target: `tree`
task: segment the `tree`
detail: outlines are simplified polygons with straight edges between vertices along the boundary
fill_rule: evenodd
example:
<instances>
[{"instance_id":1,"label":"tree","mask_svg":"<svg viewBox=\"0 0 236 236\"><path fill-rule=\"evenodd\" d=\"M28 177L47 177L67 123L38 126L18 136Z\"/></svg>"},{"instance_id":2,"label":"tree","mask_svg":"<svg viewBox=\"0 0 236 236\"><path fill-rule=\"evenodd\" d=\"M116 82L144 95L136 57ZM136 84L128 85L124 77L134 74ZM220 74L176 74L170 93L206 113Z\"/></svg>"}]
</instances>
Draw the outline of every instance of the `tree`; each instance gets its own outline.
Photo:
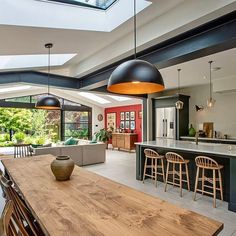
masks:
<instances>
[{"instance_id":1,"label":"tree","mask_svg":"<svg viewBox=\"0 0 236 236\"><path fill-rule=\"evenodd\" d=\"M32 125L31 121L32 117L32 113L31 110L27 109L11 108L0 108L0 125L2 128L15 131L15 132L22 131L24 132L32 129Z\"/></svg>"}]
</instances>

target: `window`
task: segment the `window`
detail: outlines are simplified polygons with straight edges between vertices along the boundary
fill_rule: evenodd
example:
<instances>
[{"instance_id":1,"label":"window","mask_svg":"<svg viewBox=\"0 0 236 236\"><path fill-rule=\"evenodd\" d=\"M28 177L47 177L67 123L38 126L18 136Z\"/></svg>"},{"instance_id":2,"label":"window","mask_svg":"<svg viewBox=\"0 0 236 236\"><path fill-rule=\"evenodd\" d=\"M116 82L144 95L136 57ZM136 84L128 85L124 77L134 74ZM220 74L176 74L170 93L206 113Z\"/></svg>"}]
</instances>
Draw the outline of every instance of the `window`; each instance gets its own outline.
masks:
<instances>
[{"instance_id":1,"label":"window","mask_svg":"<svg viewBox=\"0 0 236 236\"><path fill-rule=\"evenodd\" d=\"M104 10L108 9L113 3L117 1L118 0L50 0L48 1L59 2L69 4L81 6L95 8L99 9Z\"/></svg>"},{"instance_id":2,"label":"window","mask_svg":"<svg viewBox=\"0 0 236 236\"><path fill-rule=\"evenodd\" d=\"M64 117L65 115L64 122L64 130L65 128L63 140L64 138L64 140L70 137L72 137L82 139L88 139L90 135L91 123L90 119L89 118L89 112L87 111L64 111Z\"/></svg>"}]
</instances>

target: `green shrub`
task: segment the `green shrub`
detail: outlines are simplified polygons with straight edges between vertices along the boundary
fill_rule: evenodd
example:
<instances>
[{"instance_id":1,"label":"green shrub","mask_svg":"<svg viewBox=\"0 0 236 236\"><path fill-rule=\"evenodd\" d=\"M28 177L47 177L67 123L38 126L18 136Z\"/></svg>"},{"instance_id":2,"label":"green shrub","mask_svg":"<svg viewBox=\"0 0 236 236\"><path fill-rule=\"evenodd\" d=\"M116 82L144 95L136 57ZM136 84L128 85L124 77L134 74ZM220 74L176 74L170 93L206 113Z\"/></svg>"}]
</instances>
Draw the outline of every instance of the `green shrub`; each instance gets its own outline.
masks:
<instances>
[{"instance_id":1,"label":"green shrub","mask_svg":"<svg viewBox=\"0 0 236 236\"><path fill-rule=\"evenodd\" d=\"M15 139L17 141L24 141L25 137L26 137L25 133L22 132L18 132L14 134L13 139Z\"/></svg>"},{"instance_id":2,"label":"green shrub","mask_svg":"<svg viewBox=\"0 0 236 236\"><path fill-rule=\"evenodd\" d=\"M0 142L0 147L10 147L14 145L14 143L10 141L6 141L4 142Z\"/></svg>"},{"instance_id":3,"label":"green shrub","mask_svg":"<svg viewBox=\"0 0 236 236\"><path fill-rule=\"evenodd\" d=\"M8 134L0 134L0 142L10 141L10 135Z\"/></svg>"},{"instance_id":4,"label":"green shrub","mask_svg":"<svg viewBox=\"0 0 236 236\"><path fill-rule=\"evenodd\" d=\"M46 144L45 143L47 138L43 136L38 136L40 137L36 137L33 143L33 144L40 145Z\"/></svg>"}]
</instances>

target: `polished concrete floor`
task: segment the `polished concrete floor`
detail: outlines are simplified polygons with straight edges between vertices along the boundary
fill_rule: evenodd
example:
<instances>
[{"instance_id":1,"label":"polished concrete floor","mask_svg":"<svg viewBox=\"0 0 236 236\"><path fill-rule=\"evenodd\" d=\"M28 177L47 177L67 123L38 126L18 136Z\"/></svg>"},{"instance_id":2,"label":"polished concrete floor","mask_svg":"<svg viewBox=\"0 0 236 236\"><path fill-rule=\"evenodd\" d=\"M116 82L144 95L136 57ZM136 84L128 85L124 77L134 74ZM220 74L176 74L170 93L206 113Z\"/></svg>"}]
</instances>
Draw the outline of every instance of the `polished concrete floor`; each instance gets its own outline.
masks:
<instances>
[{"instance_id":1,"label":"polished concrete floor","mask_svg":"<svg viewBox=\"0 0 236 236\"><path fill-rule=\"evenodd\" d=\"M236 236L236 213L228 211L227 206L227 202L217 201L217 208L214 209L212 206L212 198L204 196L198 194L197 202L192 200L193 194L192 192L184 191L182 199L179 195L178 188L171 187L170 185L167 191L168 192L164 192L164 187L163 183L159 182L156 189L152 182L147 180L144 184L140 181L137 181L135 177L135 171L136 167L135 158L135 153L130 153L121 151L111 150L107 150L107 158L105 163L101 164L94 165L83 167L89 170L123 184L138 190L157 197L184 208L194 211L198 213L209 217L215 219L224 223L224 228L220 235L221 236ZM1 195L1 188L0 191L0 212L2 211L4 204L4 200ZM0 148L0 153L11 154L12 150ZM0 161L0 168L3 168Z\"/></svg>"},{"instance_id":2,"label":"polished concrete floor","mask_svg":"<svg viewBox=\"0 0 236 236\"><path fill-rule=\"evenodd\" d=\"M135 154L121 151L111 150L107 150L107 159L105 163L83 167L89 170L123 184L149 194L160 198L169 202L209 217L215 219L224 223L224 228L220 235L221 236L236 236L236 213L228 211L228 206L227 202L217 201L217 208L213 208L212 203L212 198L198 194L197 202L192 200L193 192L184 191L182 199L179 195L179 189L175 187L169 186L166 193L164 190L164 184L159 181L156 189L152 182L147 180L144 184L140 181L137 181L135 177Z\"/></svg>"}]
</instances>

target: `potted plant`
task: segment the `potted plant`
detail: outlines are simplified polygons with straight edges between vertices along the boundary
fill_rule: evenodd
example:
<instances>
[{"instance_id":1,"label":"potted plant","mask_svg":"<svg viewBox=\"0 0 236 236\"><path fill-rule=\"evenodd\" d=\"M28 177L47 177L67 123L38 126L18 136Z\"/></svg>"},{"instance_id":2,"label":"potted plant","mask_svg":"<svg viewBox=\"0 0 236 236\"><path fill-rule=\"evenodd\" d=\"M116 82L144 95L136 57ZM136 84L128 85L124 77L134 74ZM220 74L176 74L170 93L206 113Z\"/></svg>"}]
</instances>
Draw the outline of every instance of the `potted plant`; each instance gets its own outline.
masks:
<instances>
[{"instance_id":1,"label":"potted plant","mask_svg":"<svg viewBox=\"0 0 236 236\"><path fill-rule=\"evenodd\" d=\"M14 137L17 143L18 144L24 143L23 142L26 136L25 133L21 132L16 132L18 133L14 134Z\"/></svg>"},{"instance_id":2,"label":"potted plant","mask_svg":"<svg viewBox=\"0 0 236 236\"><path fill-rule=\"evenodd\" d=\"M102 129L96 133L95 136L96 136L96 140L99 141L104 142L106 144L106 148L108 148L108 142L110 138L111 140L112 135L112 131L110 130L104 129Z\"/></svg>"}]
</instances>

